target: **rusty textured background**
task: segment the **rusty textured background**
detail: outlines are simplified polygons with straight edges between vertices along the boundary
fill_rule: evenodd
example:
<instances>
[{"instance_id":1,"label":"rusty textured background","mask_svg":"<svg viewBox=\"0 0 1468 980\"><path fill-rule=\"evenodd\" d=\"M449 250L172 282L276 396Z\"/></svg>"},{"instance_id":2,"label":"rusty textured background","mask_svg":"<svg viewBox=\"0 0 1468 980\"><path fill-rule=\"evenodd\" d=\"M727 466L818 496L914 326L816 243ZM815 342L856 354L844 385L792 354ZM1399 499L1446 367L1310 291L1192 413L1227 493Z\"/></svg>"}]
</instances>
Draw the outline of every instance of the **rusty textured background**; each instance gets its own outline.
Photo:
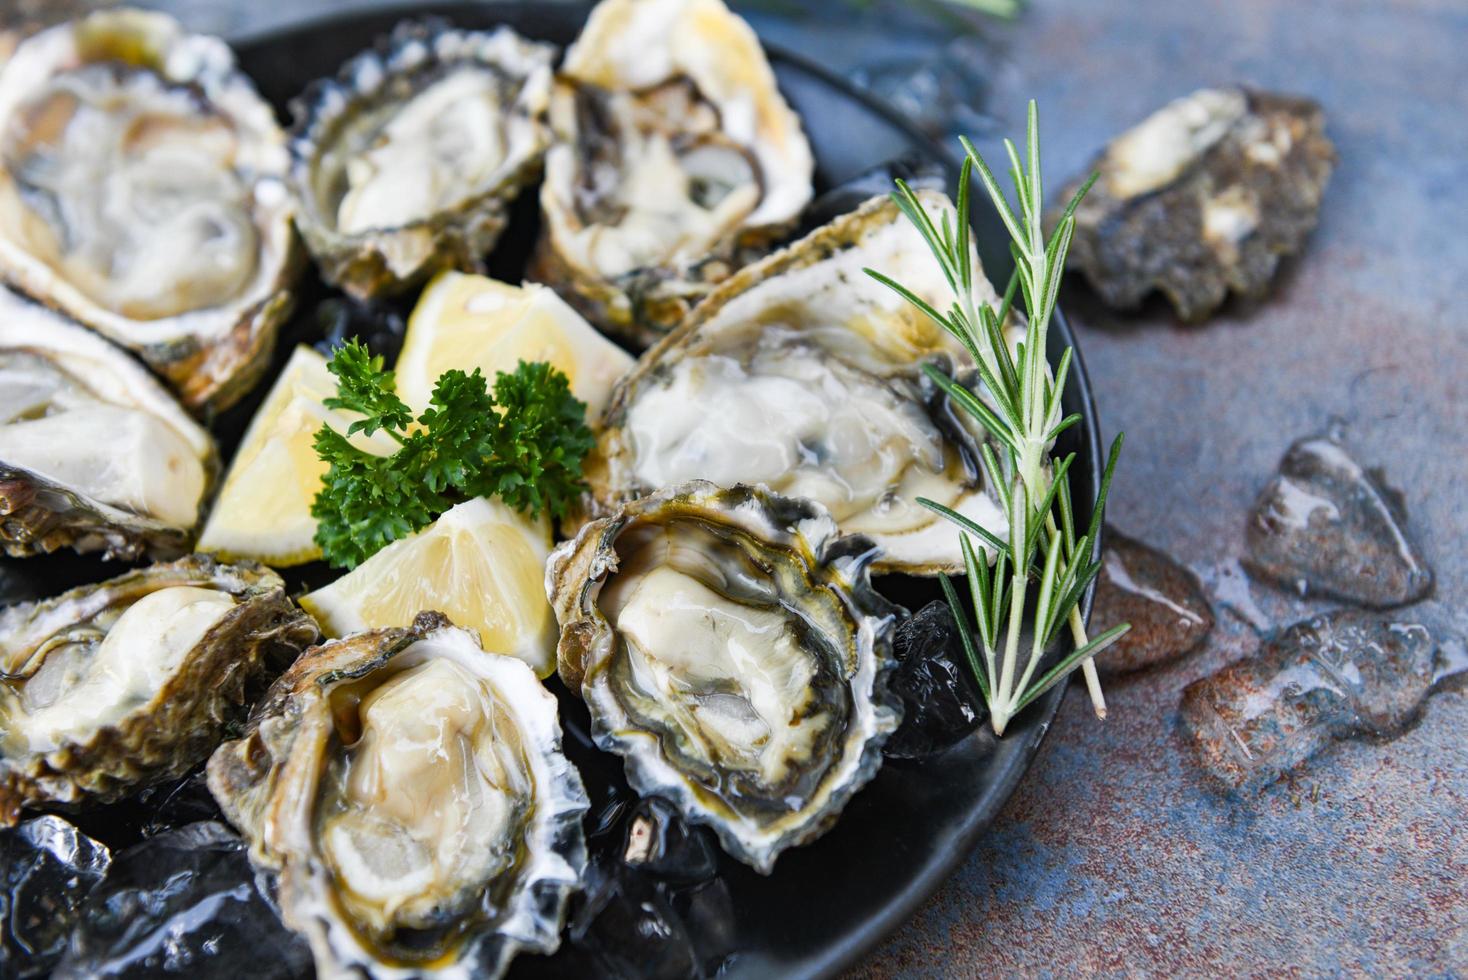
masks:
<instances>
[{"instance_id":1,"label":"rusty textured background","mask_svg":"<svg viewBox=\"0 0 1468 980\"><path fill-rule=\"evenodd\" d=\"M1104 973L1462 974L1468 971L1468 780L1464 743L1468 704L1461 692L1435 696L1417 728L1389 744L1346 743L1318 758L1307 772L1252 799L1226 799L1203 782L1177 731L1177 700L1184 685L1257 648L1259 631L1318 609L1246 581L1237 565L1247 508L1290 441L1339 419L1362 462L1383 465L1410 505L1412 527L1439 576L1437 598L1404 614L1448 633L1468 632L1464 597L1468 423L1468 193L1468 4L1457 0L1124 0L1036 0L1013 25L981 24L979 37L953 42L953 28L887 4L763 2L738 5L765 35L859 79L933 59L942 42L965 101L991 112L995 122L915 92L914 108L942 123L967 128L992 152L995 132L1019 135L1026 98L1040 100L1050 186L1078 171L1104 141L1166 101L1203 85L1242 82L1309 95L1322 102L1341 157L1314 239L1263 304L1231 307L1204 327L1179 328L1160 303L1128 317L1104 312L1077 286L1067 296L1099 397L1104 431L1129 435L1111 512L1116 526L1173 554L1201 575L1219 612L1219 626L1203 650L1175 665L1110 684L1111 720L1098 725L1073 693L1031 772L986 841L913 921L877 951L856 977ZM338 0L166 0L160 3L202 30L253 32L351 6Z\"/></svg>"}]
</instances>

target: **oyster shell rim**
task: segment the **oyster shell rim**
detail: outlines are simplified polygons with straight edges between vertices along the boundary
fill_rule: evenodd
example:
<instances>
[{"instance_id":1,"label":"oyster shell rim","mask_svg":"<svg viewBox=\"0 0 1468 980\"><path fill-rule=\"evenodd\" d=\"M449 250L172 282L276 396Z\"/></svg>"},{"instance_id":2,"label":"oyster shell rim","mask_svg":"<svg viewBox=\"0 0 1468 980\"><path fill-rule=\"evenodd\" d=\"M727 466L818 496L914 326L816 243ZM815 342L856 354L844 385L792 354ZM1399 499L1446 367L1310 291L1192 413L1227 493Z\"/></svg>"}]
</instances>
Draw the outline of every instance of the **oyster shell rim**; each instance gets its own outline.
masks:
<instances>
[{"instance_id":1,"label":"oyster shell rim","mask_svg":"<svg viewBox=\"0 0 1468 980\"><path fill-rule=\"evenodd\" d=\"M283 580L273 570L253 562L225 564L203 555L190 555L176 561L136 569L102 582L81 585L49 598L11 605L0 611L0 627L9 632L11 623L25 614L45 614L110 588L122 590L122 598L151 579L178 575L179 581L160 586L197 584L201 577L223 583L238 603L215 622L147 703L132 708L115 724L101 726L85 741L69 740L53 751L14 757L0 756L0 827L14 825L23 809L33 804L62 807L121 799L142 786L181 776L208 757L221 740L230 716L243 713L245 688L271 668L267 647L302 648L318 635L315 623L287 597ZM249 636L243 653L231 637L243 631ZM92 616L113 603L83 609ZM144 589L133 600L156 590ZM169 720L158 723L164 712Z\"/></svg>"},{"instance_id":2,"label":"oyster shell rim","mask_svg":"<svg viewBox=\"0 0 1468 980\"><path fill-rule=\"evenodd\" d=\"M488 28L457 27L439 15L407 16L340 65L335 74L314 80L288 103L293 120L285 139L290 158L285 181L296 204L295 224L323 280L359 300L402 292L446 269L477 272L508 222L508 208L521 191L538 177L552 137L545 120L556 47L524 37L507 23ZM364 105L375 105L393 79L407 78L414 85L423 73L436 82L435 69L459 61L482 65L497 74L509 74L506 65L511 56L524 60L509 119L529 124L532 136L526 157L512 163L508 157L496 169L496 179L449 206L401 225L344 233L322 214L312 180L313 169L350 114ZM400 273L393 265L407 245L427 232L429 245L412 268ZM445 36L461 44L476 42L476 50L442 51Z\"/></svg>"},{"instance_id":3,"label":"oyster shell rim","mask_svg":"<svg viewBox=\"0 0 1468 980\"><path fill-rule=\"evenodd\" d=\"M786 849L806 844L828 832L852 797L876 775L883 762L882 745L902 721L902 704L887 682L896 666L891 643L901 608L874 591L868 571L878 549L863 535L841 535L825 507L814 501L777 494L762 485L738 484L725 489L707 481L689 481L622 504L613 515L587 522L574 537L557 546L546 565L546 589L562 629L557 651L559 675L570 691L587 703L593 741L599 749L622 758L627 782L640 797L656 796L672 802L686 821L711 827L726 852L763 875L771 874L778 856ZM855 704L851 720L861 722L862 739L854 761L849 736L833 765L845 767L834 787L828 787L829 769L817 788L818 806L802 821L771 836L764 828L740 829L755 822L729 812L715 812L647 739L649 734L628 723L615 698L588 695L587 661L609 656L615 631L595 603L596 594L618 567L613 542L636 519L672 505L687 513L711 509L726 497L729 503L718 515L769 547L785 547L814 572L828 578L848 617L855 621L856 663L846 683ZM788 540L788 545L769 542L770 533ZM783 528L768 516L783 513ZM610 705L615 715L603 716Z\"/></svg>"},{"instance_id":4,"label":"oyster shell rim","mask_svg":"<svg viewBox=\"0 0 1468 980\"><path fill-rule=\"evenodd\" d=\"M580 888L587 861L582 815L591 807L578 770L564 754L558 704L527 664L513 657L484 651L473 632L453 625L441 612L421 611L410 626L367 630L310 647L281 675L251 713L243 736L221 743L206 763L207 784L228 821L248 840L251 865L273 875L282 922L310 941L318 972L323 976L352 975L358 969L380 978L430 977L451 980L500 976L520 951L550 954L559 948L569 897ZM507 913L497 925L465 940L448 963L395 966L376 959L350 927L333 922L330 914L311 904L324 901L309 890L330 877L313 847L300 845L311 836L314 780L304 789L284 781L304 764L295 755L302 750L312 762L326 750L300 744L307 712L323 702L334 685L364 677L388 665L415 644L448 630L460 635L495 668L520 673L549 710L520 728L548 768L545 807L538 797L532 822L549 850L551 868L520 877L506 905ZM342 957L334 944L338 932L346 931L352 958ZM304 880L296 881L291 853L304 853ZM301 889L304 921L295 922L297 889ZM503 939L489 950L493 961L481 960L492 938ZM517 722L528 719L520 704L514 705ZM379 643L357 654L356 645ZM282 827L276 819L297 821ZM316 724L331 725L329 716Z\"/></svg>"}]
</instances>

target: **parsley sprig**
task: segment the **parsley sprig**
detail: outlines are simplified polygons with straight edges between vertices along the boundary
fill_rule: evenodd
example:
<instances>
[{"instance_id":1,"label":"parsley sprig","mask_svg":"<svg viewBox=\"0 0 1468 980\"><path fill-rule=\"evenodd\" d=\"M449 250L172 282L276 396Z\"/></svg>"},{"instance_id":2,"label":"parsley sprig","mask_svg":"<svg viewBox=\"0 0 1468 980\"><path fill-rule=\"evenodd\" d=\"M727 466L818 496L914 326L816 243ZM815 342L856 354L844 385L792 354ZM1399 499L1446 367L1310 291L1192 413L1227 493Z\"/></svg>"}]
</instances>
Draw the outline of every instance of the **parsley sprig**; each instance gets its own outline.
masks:
<instances>
[{"instance_id":1,"label":"parsley sprig","mask_svg":"<svg viewBox=\"0 0 1468 980\"><path fill-rule=\"evenodd\" d=\"M944 312L878 271L865 271L891 288L963 344L975 363L982 386L978 395L929 363L923 370L988 432L994 444L982 447L982 464L1008 520L1004 538L940 503L919 497L918 502L957 524L976 628L971 628L948 578L940 579L955 616L968 660L990 709L992 727L1000 736L1013 716L1078 667L1083 671L1097 716L1105 718L1105 703L1092 659L1127 632L1125 623L1089 639L1078 603L1101 567L1092 557L1122 439L1113 442L1089 527L1076 527L1067 476L1075 454L1056 462L1049 456L1055 437L1081 419L1075 414L1062 417L1061 398L1073 355L1067 348L1052 375L1047 358L1048 332L1075 223L1074 212L1095 179L1094 175L1066 206L1048 240L1042 229L1043 202L1037 108L1029 102L1025 159L1011 141L1004 140L1019 208L1015 209L971 141L961 140L965 153L959 180L956 218L935 224L912 189L900 179L893 199L928 244L954 295ZM997 310L976 296L969 221L969 191L975 173L1010 235L1015 270ZM1004 329L1018 297L1027 315L1023 340L1011 351ZM1068 626L1073 648L1046 670L1039 670L1064 626Z\"/></svg>"},{"instance_id":2,"label":"parsley sprig","mask_svg":"<svg viewBox=\"0 0 1468 980\"><path fill-rule=\"evenodd\" d=\"M315 434L315 449L330 466L310 511L319 523L315 537L328 563L352 569L381 548L422 528L454 505L481 496L498 496L512 508L537 516L544 512L561 519L584 486L581 463L595 440L585 423L585 405L571 394L566 376L545 362L520 362L513 373L498 372L492 394L481 371L447 370L438 380L429 406L416 418L396 394L393 372L384 369L383 359L354 340L336 349L328 365L338 384L338 395L325 401L326 407L360 414L344 435L325 425ZM381 431L398 443L398 449L388 456L359 449L347 438L360 432L369 436Z\"/></svg>"}]
</instances>

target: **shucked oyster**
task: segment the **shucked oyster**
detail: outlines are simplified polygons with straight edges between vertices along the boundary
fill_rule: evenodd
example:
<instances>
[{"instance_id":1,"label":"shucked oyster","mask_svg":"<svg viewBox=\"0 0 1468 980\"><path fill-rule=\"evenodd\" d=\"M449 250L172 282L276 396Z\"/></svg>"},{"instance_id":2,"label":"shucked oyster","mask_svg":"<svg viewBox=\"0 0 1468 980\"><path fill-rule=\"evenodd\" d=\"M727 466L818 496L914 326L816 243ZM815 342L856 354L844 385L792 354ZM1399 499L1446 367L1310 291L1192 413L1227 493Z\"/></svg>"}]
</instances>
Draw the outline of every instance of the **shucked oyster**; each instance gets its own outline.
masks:
<instances>
[{"instance_id":1,"label":"shucked oyster","mask_svg":"<svg viewBox=\"0 0 1468 980\"><path fill-rule=\"evenodd\" d=\"M1078 209L1070 260L1110 306L1133 308L1154 288L1164 293L1184 320L1202 319L1223 302L1229 290L1252 297L1265 291L1282 256L1297 252L1315 224L1320 202L1336 158L1319 105L1307 99L1234 88L1204 89L1173 102L1114 140L1092 165L1102 175ZM1060 197L1067 201L1076 189L1073 184Z\"/></svg>"},{"instance_id":2,"label":"shucked oyster","mask_svg":"<svg viewBox=\"0 0 1468 980\"><path fill-rule=\"evenodd\" d=\"M886 688L891 664L892 608L871 590L866 576L873 546L863 537L836 538L836 525L819 505L741 485L728 490L695 481L629 503L611 517L589 523L553 553L546 572L547 589L561 625L558 668L565 683L588 702L596 744L625 758L628 780L640 794L667 797L692 821L710 825L731 855L768 874L781 850L813 840L829 828L851 796L877 772L881 744L900 722L900 706Z\"/></svg>"},{"instance_id":3,"label":"shucked oyster","mask_svg":"<svg viewBox=\"0 0 1468 980\"><path fill-rule=\"evenodd\" d=\"M531 277L552 285L597 326L645 346L672 328L697 298L787 232L812 194L813 156L797 117L784 100L754 32L718 0L605 0L593 10L579 39L568 51L551 102L551 120L558 141L547 154L541 197L543 224Z\"/></svg>"},{"instance_id":4,"label":"shucked oyster","mask_svg":"<svg viewBox=\"0 0 1468 980\"><path fill-rule=\"evenodd\" d=\"M537 175L549 135L544 119L551 80L552 47L525 41L506 27L487 33L451 29L439 22L401 24L389 38L345 64L337 79L317 81L294 105L296 120L292 141L292 182L300 203L299 227L325 278L361 299L405 288L444 268L477 269L506 224L508 204L521 187Z\"/></svg>"},{"instance_id":5,"label":"shucked oyster","mask_svg":"<svg viewBox=\"0 0 1468 980\"><path fill-rule=\"evenodd\" d=\"M471 632L450 626L440 613L422 613L411 628L367 631L313 648L280 678L254 714L245 738L222 745L208 763L208 785L226 814L250 842L253 862L278 874L278 895L283 921L309 938L321 977L498 977L519 949L548 953L557 947L567 896L577 885L586 860L580 817L589 805L577 773L561 752L556 701L523 662L483 651Z\"/></svg>"},{"instance_id":6,"label":"shucked oyster","mask_svg":"<svg viewBox=\"0 0 1468 980\"><path fill-rule=\"evenodd\" d=\"M312 620L290 603L280 577L256 564L222 565L202 556L192 556L72 590L49 600L15 605L0 611L0 825L14 824L23 806L45 802L63 804L117 799L137 787L183 774L216 747L226 722L239 716L246 688L270 668L278 669L318 636Z\"/></svg>"},{"instance_id":7,"label":"shucked oyster","mask_svg":"<svg viewBox=\"0 0 1468 980\"><path fill-rule=\"evenodd\" d=\"M190 35L166 15L132 10L103 11L46 30L24 41L0 71L0 274L26 292L134 351L167 379L190 410L225 409L257 381L269 358L295 269L284 139L272 113L219 39Z\"/></svg>"},{"instance_id":8,"label":"shucked oyster","mask_svg":"<svg viewBox=\"0 0 1468 980\"><path fill-rule=\"evenodd\" d=\"M660 487L694 479L765 484L779 493L810 498L826 506L844 533L867 534L882 548L878 568L913 573L957 572L962 566L958 540L950 525L916 503L918 495L942 502L1001 535L1007 526L1002 511L980 484L975 438L920 369L927 360L964 379L973 370L971 358L959 343L861 270L880 269L941 309L948 304L948 284L916 230L887 198L878 198L732 277L694 310L677 330L644 356L613 392L598 447L603 466L590 468L593 491L603 509ZM954 210L942 193L918 193L936 220ZM994 298L981 269L974 282Z\"/></svg>"},{"instance_id":9,"label":"shucked oyster","mask_svg":"<svg viewBox=\"0 0 1468 980\"><path fill-rule=\"evenodd\" d=\"M218 468L214 443L146 370L104 339L0 287L0 547L13 556L24 556L70 546L79 551L101 551L105 557L134 559L145 553L163 559L185 553Z\"/></svg>"}]
</instances>

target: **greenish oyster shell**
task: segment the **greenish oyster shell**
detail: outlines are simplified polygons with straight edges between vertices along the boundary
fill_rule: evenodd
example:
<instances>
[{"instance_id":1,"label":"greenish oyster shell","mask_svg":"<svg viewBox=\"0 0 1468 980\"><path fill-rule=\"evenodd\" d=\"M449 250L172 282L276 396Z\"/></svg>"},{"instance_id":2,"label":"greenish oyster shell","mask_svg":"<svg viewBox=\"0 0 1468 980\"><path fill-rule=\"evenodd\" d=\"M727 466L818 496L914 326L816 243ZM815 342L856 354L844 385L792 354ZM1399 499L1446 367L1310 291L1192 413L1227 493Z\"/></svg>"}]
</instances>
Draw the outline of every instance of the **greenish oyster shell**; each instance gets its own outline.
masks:
<instances>
[{"instance_id":1,"label":"greenish oyster shell","mask_svg":"<svg viewBox=\"0 0 1468 980\"><path fill-rule=\"evenodd\" d=\"M314 622L287 599L283 582L273 571L252 563L224 565L204 556L191 556L172 563L155 565L98 584L79 587L50 599L13 605L0 612L0 825L14 825L24 807L114 801L146 785L182 775L205 758L220 743L228 724L242 719L248 690L287 663L319 636Z\"/></svg>"},{"instance_id":2,"label":"greenish oyster shell","mask_svg":"<svg viewBox=\"0 0 1468 980\"><path fill-rule=\"evenodd\" d=\"M23 557L68 547L122 560L177 558L187 552L219 470L215 442L141 365L104 339L49 310L0 288L0 547L11 556Z\"/></svg>"},{"instance_id":3,"label":"greenish oyster shell","mask_svg":"<svg viewBox=\"0 0 1468 980\"><path fill-rule=\"evenodd\" d=\"M1174 101L1111 142L1087 169L1101 175L1078 208L1068 266L1081 272L1108 305L1123 309L1135 308L1154 290L1163 293L1184 321L1202 320L1223 303L1230 291L1254 299L1265 294L1282 258L1300 251L1317 220L1319 207L1337 155L1325 132L1321 106L1309 99L1239 88L1203 89ZM1058 198L1067 202L1079 187L1078 178Z\"/></svg>"},{"instance_id":4,"label":"greenish oyster shell","mask_svg":"<svg viewBox=\"0 0 1468 980\"><path fill-rule=\"evenodd\" d=\"M682 1L604 0L594 8L578 40L568 49L551 98L550 117L555 136L541 190L542 227L529 278L552 285L594 325L643 348L669 332L698 300L742 266L762 256L793 227L812 195L813 156L798 116L785 101L754 31L719 0Z\"/></svg>"},{"instance_id":5,"label":"greenish oyster shell","mask_svg":"<svg viewBox=\"0 0 1468 980\"><path fill-rule=\"evenodd\" d=\"M293 102L291 184L298 201L298 226L325 279L361 299L401 291L448 267L478 272L508 220L508 207L520 189L537 178L549 137L545 119L555 49L525 40L505 26L490 32L457 30L438 20L404 22L376 45L345 63L336 78L317 81Z\"/></svg>"},{"instance_id":6,"label":"greenish oyster shell","mask_svg":"<svg viewBox=\"0 0 1468 980\"><path fill-rule=\"evenodd\" d=\"M166 379L188 409L204 416L229 407L259 381L267 365L300 268L285 177L288 161L284 133L248 78L236 69L231 51L217 38L188 34L175 20L161 13L115 8L50 27L24 40L0 70L0 273L9 283L133 352Z\"/></svg>"},{"instance_id":7,"label":"greenish oyster shell","mask_svg":"<svg viewBox=\"0 0 1468 980\"><path fill-rule=\"evenodd\" d=\"M628 781L640 795L666 797L689 821L710 826L731 855L768 875L782 850L812 841L830 828L852 795L874 776L882 761L881 745L900 723L902 705L888 690L892 635L898 610L871 589L867 572L875 553L869 539L837 536L836 525L820 505L748 486L725 488L693 481L629 503L609 517L591 522L553 552L546 569L547 590L561 627L558 655L560 677L588 703L595 744L624 758Z\"/></svg>"},{"instance_id":8,"label":"greenish oyster shell","mask_svg":"<svg viewBox=\"0 0 1468 980\"><path fill-rule=\"evenodd\" d=\"M866 275L865 268L880 270L938 309L952 303L950 286L917 230L890 199L879 196L732 276L698 305L674 332L645 354L618 383L604 413L596 452L588 461L588 479L598 515L658 488L692 479L765 485L777 493L814 499L827 508L844 533L868 535L880 549L876 570L921 575L962 573L959 536L948 522L916 502L919 497L938 501L1004 538L1008 522L978 463L985 434L922 371L929 363L977 391L973 358L961 344L891 289ZM952 203L940 192L921 190L916 195L934 223L957 220ZM976 299L999 304L974 255Z\"/></svg>"},{"instance_id":9,"label":"greenish oyster shell","mask_svg":"<svg viewBox=\"0 0 1468 980\"><path fill-rule=\"evenodd\" d=\"M562 752L556 701L526 664L512 657L484 652L473 633L453 626L441 613L423 612L411 627L370 630L312 648L281 676L252 714L244 738L221 745L207 765L208 786L225 813L251 844L251 861L275 876L282 920L310 940L319 976L459 978L500 976L518 951L549 953L558 947L568 896L579 887L586 859L581 819L589 805L578 774ZM464 783L488 772L495 781ZM482 821L497 812L504 816L497 824Z\"/></svg>"}]
</instances>

